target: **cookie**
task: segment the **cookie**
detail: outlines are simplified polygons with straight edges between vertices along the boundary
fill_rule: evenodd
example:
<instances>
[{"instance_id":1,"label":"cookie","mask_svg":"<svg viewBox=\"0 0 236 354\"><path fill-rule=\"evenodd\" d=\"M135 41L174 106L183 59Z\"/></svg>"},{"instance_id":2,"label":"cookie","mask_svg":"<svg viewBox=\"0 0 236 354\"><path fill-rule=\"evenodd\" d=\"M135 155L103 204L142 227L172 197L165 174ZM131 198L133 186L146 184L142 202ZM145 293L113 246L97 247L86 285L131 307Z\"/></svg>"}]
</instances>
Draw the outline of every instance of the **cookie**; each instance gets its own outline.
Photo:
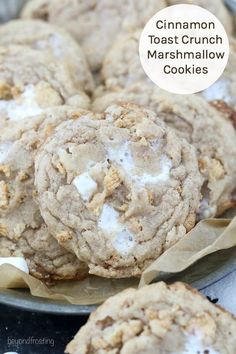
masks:
<instances>
[{"instance_id":1,"label":"cookie","mask_svg":"<svg viewBox=\"0 0 236 354\"><path fill-rule=\"evenodd\" d=\"M28 3L22 13L22 18L38 18L61 26L67 29L77 40L83 48L89 63L92 70L96 71L100 69L105 55L110 46L119 34L139 28L143 28L147 21L159 10L166 6L165 0L153 0L145 1L121 0L117 1L111 0L84 0L80 1L76 0L46 0L33 0Z\"/></svg>"},{"instance_id":2,"label":"cookie","mask_svg":"<svg viewBox=\"0 0 236 354\"><path fill-rule=\"evenodd\" d=\"M79 331L66 348L66 353L73 354L103 354L107 353L138 354L185 354L189 353L196 354L232 354L236 352L236 341L234 335L236 331L236 319L231 315L218 306L213 304L201 295L197 291L182 283L175 283L167 286L163 281L142 288L138 290L128 289L106 300L90 317L88 321Z\"/></svg>"},{"instance_id":3,"label":"cookie","mask_svg":"<svg viewBox=\"0 0 236 354\"><path fill-rule=\"evenodd\" d=\"M126 88L134 84L141 82L146 82L154 85L150 80L142 68L139 56L139 39L142 31L136 31L124 35L119 38L114 44L108 52L105 57L102 68L101 73L102 80L107 90L115 90L121 88ZM97 91L94 95L98 95Z\"/></svg>"},{"instance_id":4,"label":"cookie","mask_svg":"<svg viewBox=\"0 0 236 354\"><path fill-rule=\"evenodd\" d=\"M31 231L25 231L23 237L21 237L17 240L13 240L2 236L0 230L0 257L23 257L26 261L31 275L49 285L53 284L55 281L70 280L81 280L87 276L87 266L79 261L77 257L63 248L58 243L48 232L46 224L33 232Z\"/></svg>"},{"instance_id":5,"label":"cookie","mask_svg":"<svg viewBox=\"0 0 236 354\"><path fill-rule=\"evenodd\" d=\"M46 111L37 117L25 119L5 127L1 129L0 144L0 257L19 256L23 256L29 265L30 273L36 277L47 281L63 279L71 279L84 277L87 272L87 267L82 263L73 255L60 246L56 240L50 234L42 218L37 204L35 198L36 195L34 185L34 161L37 150L44 141L52 132L55 126L61 122L74 117L78 117L81 113L70 108L64 107L60 107Z\"/></svg>"},{"instance_id":6,"label":"cookie","mask_svg":"<svg viewBox=\"0 0 236 354\"><path fill-rule=\"evenodd\" d=\"M214 14L220 21L224 27L228 34L232 35L234 30L233 17L230 12L225 5L223 0L216 0L218 1L212 0L187 0L185 1L184 2L186 4L191 4L200 6L204 8ZM182 0L167 0L168 5L170 5L183 4Z\"/></svg>"},{"instance_id":7,"label":"cookie","mask_svg":"<svg viewBox=\"0 0 236 354\"><path fill-rule=\"evenodd\" d=\"M62 123L42 147L36 159L36 184L41 213L50 230L60 244L72 252L89 265L90 273L106 277L115 277L119 278L140 275L145 268L169 247L175 243L195 225L196 215L199 205L202 180L199 172L194 148L176 136L174 132L158 119L157 115L132 104L110 106L103 114L93 117L92 113L73 121Z\"/></svg>"},{"instance_id":8,"label":"cookie","mask_svg":"<svg viewBox=\"0 0 236 354\"><path fill-rule=\"evenodd\" d=\"M37 50L32 49L26 46L14 46L0 47L0 128L5 125L9 121L19 121L29 116L33 116L41 113L46 108L67 104L77 105L79 107L86 108L89 104L89 99L86 94L80 93L74 84L70 72L65 65L54 59L50 56Z\"/></svg>"},{"instance_id":9,"label":"cookie","mask_svg":"<svg viewBox=\"0 0 236 354\"><path fill-rule=\"evenodd\" d=\"M202 190L203 197L198 215L198 219L213 217L221 214L235 203L232 196L236 186L236 167L235 163L236 155L236 133L231 123L229 122L207 102L202 98L197 95L176 95L165 92L154 85L149 85L142 82L120 92L109 93L97 99L93 102L93 111L104 111L108 106L112 104L126 101L135 103L151 109L163 120L174 129L180 137L184 138L196 148L200 170L204 179Z\"/></svg>"},{"instance_id":10,"label":"cookie","mask_svg":"<svg viewBox=\"0 0 236 354\"><path fill-rule=\"evenodd\" d=\"M223 73L219 79L215 83L205 90L200 93L206 100L210 102L230 118L231 118L231 114L234 122L234 117L236 113L236 41L233 37L229 37L230 50L228 63Z\"/></svg>"},{"instance_id":11,"label":"cookie","mask_svg":"<svg viewBox=\"0 0 236 354\"><path fill-rule=\"evenodd\" d=\"M82 50L76 42L67 32L62 29L38 20L13 20L0 27L0 45L4 46L8 46L13 44L18 45L23 45L52 55L55 60L62 62L67 66L71 74L71 77L74 82L75 87L79 90L91 93L94 88L93 78Z\"/></svg>"}]
</instances>

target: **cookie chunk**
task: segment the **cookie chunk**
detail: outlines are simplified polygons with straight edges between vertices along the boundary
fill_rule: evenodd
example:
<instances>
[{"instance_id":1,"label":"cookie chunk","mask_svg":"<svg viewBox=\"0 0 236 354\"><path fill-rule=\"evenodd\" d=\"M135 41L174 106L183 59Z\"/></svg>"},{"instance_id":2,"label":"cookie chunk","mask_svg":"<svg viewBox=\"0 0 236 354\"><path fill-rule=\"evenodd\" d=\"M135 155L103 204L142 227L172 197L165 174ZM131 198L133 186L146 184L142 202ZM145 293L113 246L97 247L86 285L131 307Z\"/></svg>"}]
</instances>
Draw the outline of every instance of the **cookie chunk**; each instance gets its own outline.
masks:
<instances>
[{"instance_id":1,"label":"cookie chunk","mask_svg":"<svg viewBox=\"0 0 236 354\"><path fill-rule=\"evenodd\" d=\"M0 27L0 45L7 46L14 44L19 45L29 46L30 48L45 52L47 55L51 54L56 61L64 62L71 74L71 77L77 89L90 93L94 90L94 85L91 73L82 50L76 42L67 32L62 29L38 20L13 20Z\"/></svg>"},{"instance_id":2,"label":"cookie chunk","mask_svg":"<svg viewBox=\"0 0 236 354\"><path fill-rule=\"evenodd\" d=\"M105 55L108 50L118 35L139 28L143 28L147 21L159 10L166 6L165 0L152 0L144 1L122 0L117 1L111 0L84 0L80 1L76 0L33 0L28 3L22 13L22 18L38 18L61 26L67 29L77 40L81 45L87 57L89 63L92 70L95 71L100 69Z\"/></svg>"},{"instance_id":3,"label":"cookie chunk","mask_svg":"<svg viewBox=\"0 0 236 354\"><path fill-rule=\"evenodd\" d=\"M235 163L236 155L236 133L231 124L207 102L197 95L187 95L185 96L170 94L153 85L148 85L141 82L125 90L118 92L109 93L97 99L93 102L93 111L104 111L108 106L112 104L126 101L135 103L151 109L163 120L174 129L179 136L184 138L195 147L197 152L200 170L204 179L202 190L203 197L198 216L200 219L222 214L222 212L234 205L234 201L232 196L236 186L236 167Z\"/></svg>"},{"instance_id":4,"label":"cookie chunk","mask_svg":"<svg viewBox=\"0 0 236 354\"><path fill-rule=\"evenodd\" d=\"M33 119L29 118L13 124L1 129L0 144L0 257L19 256L23 256L29 265L30 273L36 277L48 281L52 280L81 278L87 274L87 267L82 263L72 254L68 252L62 247L58 243L50 234L42 218L37 204L35 200L36 194L34 186L34 160L37 149L41 146L45 139L52 134L53 130L57 124L68 119L73 119L74 116L78 117L81 113L78 111L64 107L60 107L48 111L38 116Z\"/></svg>"},{"instance_id":5,"label":"cookie chunk","mask_svg":"<svg viewBox=\"0 0 236 354\"><path fill-rule=\"evenodd\" d=\"M111 106L95 120L91 113L74 121L68 121L60 125L42 148L36 159L36 185L42 215L50 230L59 243L76 254L78 258L89 264L90 273L108 277L127 277L139 274L165 250L176 242L195 225L196 213L198 211L202 181L198 168L195 149L186 142L178 138L175 133L159 120L156 114L131 104Z\"/></svg>"},{"instance_id":6,"label":"cookie chunk","mask_svg":"<svg viewBox=\"0 0 236 354\"><path fill-rule=\"evenodd\" d=\"M84 108L89 105L89 99L86 94L79 92L74 83L70 72L64 64L55 59L51 56L37 50L32 49L26 46L16 45L5 47L0 47L0 127L4 126L7 122L11 121L15 122L30 116L38 115L46 108L67 104L75 105Z\"/></svg>"},{"instance_id":7,"label":"cookie chunk","mask_svg":"<svg viewBox=\"0 0 236 354\"><path fill-rule=\"evenodd\" d=\"M214 14L220 21L224 27L228 34L232 35L234 30L233 19L233 17L230 12L227 8L224 3L224 0L216 0L218 1L212 0L187 0L183 2L182 0L167 0L168 5L184 4L182 3L188 4L197 5L202 7Z\"/></svg>"},{"instance_id":8,"label":"cookie chunk","mask_svg":"<svg viewBox=\"0 0 236 354\"><path fill-rule=\"evenodd\" d=\"M187 353L202 354L232 354L236 352L236 342L234 334L236 330L236 319L230 314L210 302L195 290L182 283L176 283L170 285L161 282L138 289L128 289L110 298L91 315L87 323L79 331L66 348L66 353L73 354L103 354L107 353L138 354L183 354Z\"/></svg>"}]
</instances>

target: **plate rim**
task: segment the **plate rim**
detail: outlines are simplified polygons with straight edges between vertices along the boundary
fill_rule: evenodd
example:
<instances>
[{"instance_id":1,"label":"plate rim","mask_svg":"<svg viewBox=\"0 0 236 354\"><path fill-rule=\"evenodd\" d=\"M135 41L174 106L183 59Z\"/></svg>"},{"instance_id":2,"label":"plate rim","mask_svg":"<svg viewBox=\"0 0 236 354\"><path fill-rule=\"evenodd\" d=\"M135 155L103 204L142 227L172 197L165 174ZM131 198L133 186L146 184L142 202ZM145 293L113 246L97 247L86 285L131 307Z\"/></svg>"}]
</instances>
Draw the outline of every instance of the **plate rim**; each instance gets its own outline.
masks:
<instances>
[{"instance_id":1,"label":"plate rim","mask_svg":"<svg viewBox=\"0 0 236 354\"><path fill-rule=\"evenodd\" d=\"M77 305L71 304L65 301L59 300L52 300L31 295L27 289L8 289L0 288L0 304L5 305L22 310L25 310L31 312L38 312L48 314L61 315L88 316L91 312L97 308L97 305Z\"/></svg>"}]
</instances>

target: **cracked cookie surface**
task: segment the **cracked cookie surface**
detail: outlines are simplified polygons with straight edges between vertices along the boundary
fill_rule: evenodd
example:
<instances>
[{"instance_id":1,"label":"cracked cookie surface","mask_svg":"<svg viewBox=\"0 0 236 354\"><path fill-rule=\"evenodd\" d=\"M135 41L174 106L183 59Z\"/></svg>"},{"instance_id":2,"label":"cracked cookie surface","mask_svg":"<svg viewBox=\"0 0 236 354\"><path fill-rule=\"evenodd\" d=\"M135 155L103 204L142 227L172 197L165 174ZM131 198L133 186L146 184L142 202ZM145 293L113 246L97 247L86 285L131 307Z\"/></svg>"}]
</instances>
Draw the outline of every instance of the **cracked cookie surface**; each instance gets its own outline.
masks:
<instances>
[{"instance_id":1,"label":"cracked cookie surface","mask_svg":"<svg viewBox=\"0 0 236 354\"><path fill-rule=\"evenodd\" d=\"M187 353L232 354L236 352L236 341L234 335L236 328L236 319L230 314L210 302L195 290L182 283L176 283L169 285L162 282L138 289L128 289L110 298L91 315L87 323L79 331L66 348L66 353L73 354L144 354L183 354Z\"/></svg>"},{"instance_id":2,"label":"cracked cookie surface","mask_svg":"<svg viewBox=\"0 0 236 354\"><path fill-rule=\"evenodd\" d=\"M36 50L43 52L47 55L51 55L56 60L64 63L68 68L75 86L78 90L90 93L94 90L94 85L91 73L82 50L77 42L64 30L56 26L37 20L13 20L0 27L0 45L4 46L15 45L23 45Z\"/></svg>"},{"instance_id":3,"label":"cracked cookie surface","mask_svg":"<svg viewBox=\"0 0 236 354\"><path fill-rule=\"evenodd\" d=\"M159 120L157 115L131 104L110 106L104 114L93 116L92 112L79 119L61 124L42 147L36 159L36 184L41 212L50 230L59 243L74 253L89 265L90 273L108 277L126 277L139 274L166 249L175 243L190 230L194 227L199 204L202 179L199 172L194 148L184 141L178 138L175 133Z\"/></svg>"},{"instance_id":4,"label":"cracked cookie surface","mask_svg":"<svg viewBox=\"0 0 236 354\"><path fill-rule=\"evenodd\" d=\"M90 102L86 94L78 91L72 79L71 74L66 65L56 60L51 56L23 45L13 45L6 47L0 47L0 128L10 122L14 123L22 119L40 114L46 108L67 104L74 105L86 109Z\"/></svg>"},{"instance_id":5,"label":"cracked cookie surface","mask_svg":"<svg viewBox=\"0 0 236 354\"><path fill-rule=\"evenodd\" d=\"M50 135L57 124L75 116L79 116L80 112L66 107L60 107L46 111L33 119L29 118L1 129L0 144L0 257L21 256L26 259L31 274L38 278L49 282L54 280L69 279L79 279L84 277L87 273L87 267L76 258L73 254L62 248L49 232L47 227L42 218L37 204L35 199L36 195L34 185L34 161L37 150L44 141Z\"/></svg>"},{"instance_id":6,"label":"cracked cookie surface","mask_svg":"<svg viewBox=\"0 0 236 354\"><path fill-rule=\"evenodd\" d=\"M147 21L158 11L166 6L165 0L150 0L146 2L131 0L121 0L117 1L111 0L84 0L80 1L76 0L39 0L35 0L28 3L22 13L22 18L38 18L62 26L72 33L84 50L92 71L100 70L105 54L119 34L131 31L139 28L143 28Z\"/></svg>"},{"instance_id":7,"label":"cracked cookie surface","mask_svg":"<svg viewBox=\"0 0 236 354\"><path fill-rule=\"evenodd\" d=\"M110 93L96 99L93 103L93 111L104 111L110 104L128 101L135 103L152 110L171 127L175 129L176 133L181 137L186 139L189 143L193 144L197 152L200 170L204 179L202 190L203 199L202 199L198 217L201 219L218 215L234 205L233 197L233 193L236 187L236 133L232 125L222 114L218 112L207 102L197 95L181 96L167 93L155 86L142 82L122 91Z\"/></svg>"}]
</instances>

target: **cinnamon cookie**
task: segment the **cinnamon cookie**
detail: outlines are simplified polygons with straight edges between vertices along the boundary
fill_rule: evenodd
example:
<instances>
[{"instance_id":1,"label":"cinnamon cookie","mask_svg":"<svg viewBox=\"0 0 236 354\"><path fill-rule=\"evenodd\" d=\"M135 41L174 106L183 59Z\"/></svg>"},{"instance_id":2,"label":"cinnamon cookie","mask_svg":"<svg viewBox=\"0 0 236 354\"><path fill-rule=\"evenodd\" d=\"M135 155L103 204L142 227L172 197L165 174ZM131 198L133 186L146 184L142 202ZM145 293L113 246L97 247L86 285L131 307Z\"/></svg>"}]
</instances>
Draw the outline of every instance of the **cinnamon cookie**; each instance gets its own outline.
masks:
<instances>
[{"instance_id":1,"label":"cinnamon cookie","mask_svg":"<svg viewBox=\"0 0 236 354\"><path fill-rule=\"evenodd\" d=\"M108 52L104 60L101 73L102 80L107 90L115 90L121 88L126 88L134 84L141 82L146 82L153 86L154 85L150 80L144 71L141 64L139 56L139 39L142 31L136 31L124 35L117 40ZM99 89L94 95L99 95Z\"/></svg>"},{"instance_id":2,"label":"cinnamon cookie","mask_svg":"<svg viewBox=\"0 0 236 354\"><path fill-rule=\"evenodd\" d=\"M166 6L165 0L151 0L145 1L123 0L116 1L112 0L84 0L80 1L76 0L33 0L28 3L22 13L22 18L38 18L58 25L67 29L77 40L84 50L92 71L100 70L105 54L119 34L128 32L139 28L143 28L147 21L158 11Z\"/></svg>"},{"instance_id":3,"label":"cinnamon cookie","mask_svg":"<svg viewBox=\"0 0 236 354\"><path fill-rule=\"evenodd\" d=\"M36 159L36 184L41 213L51 232L61 245L73 252L83 261L89 264L90 273L102 276L119 278L140 275L143 270L163 252L194 227L199 204L202 181L198 168L195 149L183 140L178 138L175 133L159 120L157 115L132 104L110 106L103 114L95 116L89 113L77 120L71 120L61 124L43 146Z\"/></svg>"},{"instance_id":4,"label":"cinnamon cookie","mask_svg":"<svg viewBox=\"0 0 236 354\"><path fill-rule=\"evenodd\" d=\"M52 58L53 57L37 50L32 49L26 46L14 46L0 47L0 128L10 121L16 122L29 116L33 116L41 113L46 108L67 104L75 105L84 108L89 105L89 99L86 94L80 93L74 84L70 72L64 64Z\"/></svg>"},{"instance_id":5,"label":"cinnamon cookie","mask_svg":"<svg viewBox=\"0 0 236 354\"><path fill-rule=\"evenodd\" d=\"M13 20L0 27L0 45L4 46L8 46L13 44L18 45L23 45L40 51L46 53L46 55L52 55L55 60L62 62L67 66L75 86L79 90L90 93L94 90L94 85L91 73L82 50L76 42L67 32L62 29L38 20Z\"/></svg>"},{"instance_id":6,"label":"cinnamon cookie","mask_svg":"<svg viewBox=\"0 0 236 354\"><path fill-rule=\"evenodd\" d=\"M182 283L176 283L170 285L161 282L138 289L128 289L110 298L91 315L87 323L79 331L66 348L66 353L73 354L103 354L107 353L134 354L185 354L189 353L196 354L234 354L236 350L235 334L236 330L236 319L221 308L213 304L201 295L197 291Z\"/></svg>"},{"instance_id":7,"label":"cinnamon cookie","mask_svg":"<svg viewBox=\"0 0 236 354\"><path fill-rule=\"evenodd\" d=\"M19 256L23 256L29 265L30 273L36 277L47 281L63 279L71 279L84 277L87 272L87 267L82 263L72 254L68 252L58 244L56 240L51 236L42 218L37 204L35 200L36 195L34 185L34 160L37 150L45 140L52 132L56 125L63 121L77 117L82 113L66 107L58 107L53 110L49 110L38 116L33 119L29 118L13 124L1 129L0 144L0 257Z\"/></svg>"},{"instance_id":8,"label":"cinnamon cookie","mask_svg":"<svg viewBox=\"0 0 236 354\"><path fill-rule=\"evenodd\" d=\"M232 124L228 121L207 102L197 95L178 95L170 94L153 85L149 85L142 82L128 89L118 92L109 93L97 99L93 102L93 111L103 111L110 105L118 102L132 102L151 109L163 120L174 129L179 136L184 138L195 147L197 152L200 170L204 179L202 190L203 199L202 199L198 217L200 219L222 214L223 211L233 206L233 202L232 194L236 187L236 133L232 126Z\"/></svg>"}]
</instances>

